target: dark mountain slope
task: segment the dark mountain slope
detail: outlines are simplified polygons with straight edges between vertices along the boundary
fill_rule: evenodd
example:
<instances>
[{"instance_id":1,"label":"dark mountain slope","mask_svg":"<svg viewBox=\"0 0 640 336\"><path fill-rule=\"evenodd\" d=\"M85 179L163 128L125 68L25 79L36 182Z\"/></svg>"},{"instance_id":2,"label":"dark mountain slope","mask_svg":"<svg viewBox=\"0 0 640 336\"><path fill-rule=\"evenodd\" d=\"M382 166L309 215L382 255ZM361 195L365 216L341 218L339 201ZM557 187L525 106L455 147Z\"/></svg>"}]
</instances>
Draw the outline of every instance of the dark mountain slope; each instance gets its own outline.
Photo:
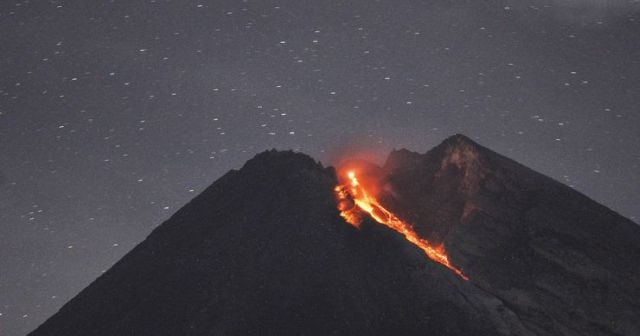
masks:
<instances>
[{"instance_id":1,"label":"dark mountain slope","mask_svg":"<svg viewBox=\"0 0 640 336\"><path fill-rule=\"evenodd\" d=\"M333 190L336 180L332 169L325 169L303 154L270 151L260 154L238 171L231 171L161 225L149 237L35 331L31 335L149 335L326 334L485 335L524 333L517 318L496 299L452 274L445 268L428 260L422 253L394 232L368 221L360 232L342 221L335 208Z\"/></svg>"},{"instance_id":2,"label":"dark mountain slope","mask_svg":"<svg viewBox=\"0 0 640 336\"><path fill-rule=\"evenodd\" d=\"M476 285L496 295L521 318L527 328L541 334L568 335L640 335L640 227L572 189L477 144L464 136L458 135L448 139L440 145L423 155L402 150L393 152L386 163L387 184L393 191L393 196L387 195L385 202L399 214L416 226L416 230L428 239L444 242L455 263L461 266Z\"/></svg>"}]
</instances>

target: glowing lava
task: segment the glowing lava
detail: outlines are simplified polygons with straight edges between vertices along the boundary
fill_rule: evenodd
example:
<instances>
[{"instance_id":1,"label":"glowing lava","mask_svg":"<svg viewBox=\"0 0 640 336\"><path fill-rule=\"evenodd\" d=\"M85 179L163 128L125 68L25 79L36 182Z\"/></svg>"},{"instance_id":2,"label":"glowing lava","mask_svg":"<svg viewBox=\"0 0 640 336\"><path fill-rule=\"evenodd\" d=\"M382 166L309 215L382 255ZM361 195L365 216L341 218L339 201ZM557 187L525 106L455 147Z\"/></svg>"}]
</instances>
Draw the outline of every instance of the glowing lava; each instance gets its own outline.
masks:
<instances>
[{"instance_id":1,"label":"glowing lava","mask_svg":"<svg viewBox=\"0 0 640 336\"><path fill-rule=\"evenodd\" d=\"M359 228L365 213L369 214L376 221L404 235L406 239L423 250L429 258L445 266L463 279L468 281L468 277L459 269L452 265L450 261L443 245L434 246L426 240L419 237L410 224L403 221L391 212L385 208L372 196L368 194L357 178L355 172L350 171L346 174L349 180L349 185L340 185L335 188L336 195L338 199L338 208L341 212L341 216L349 223Z\"/></svg>"}]
</instances>

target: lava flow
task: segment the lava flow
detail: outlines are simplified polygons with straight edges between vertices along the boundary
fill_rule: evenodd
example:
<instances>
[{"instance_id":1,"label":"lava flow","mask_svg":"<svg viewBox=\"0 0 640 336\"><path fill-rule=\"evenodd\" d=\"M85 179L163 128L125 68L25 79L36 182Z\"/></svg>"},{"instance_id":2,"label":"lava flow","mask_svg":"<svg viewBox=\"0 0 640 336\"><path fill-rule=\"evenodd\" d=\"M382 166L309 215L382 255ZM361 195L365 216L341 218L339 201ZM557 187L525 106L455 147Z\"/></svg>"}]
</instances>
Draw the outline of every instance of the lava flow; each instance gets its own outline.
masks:
<instances>
[{"instance_id":1,"label":"lava flow","mask_svg":"<svg viewBox=\"0 0 640 336\"><path fill-rule=\"evenodd\" d=\"M336 195L338 199L338 207L343 218L349 223L359 228L365 213L369 214L374 220L404 235L406 239L424 251L429 258L445 266L465 280L470 280L461 270L452 265L450 261L443 245L434 246L426 240L419 237L410 224L403 221L391 212L385 208L372 196L366 191L357 178L355 172L349 171L347 175L349 180L349 185L340 185L335 188Z\"/></svg>"}]
</instances>

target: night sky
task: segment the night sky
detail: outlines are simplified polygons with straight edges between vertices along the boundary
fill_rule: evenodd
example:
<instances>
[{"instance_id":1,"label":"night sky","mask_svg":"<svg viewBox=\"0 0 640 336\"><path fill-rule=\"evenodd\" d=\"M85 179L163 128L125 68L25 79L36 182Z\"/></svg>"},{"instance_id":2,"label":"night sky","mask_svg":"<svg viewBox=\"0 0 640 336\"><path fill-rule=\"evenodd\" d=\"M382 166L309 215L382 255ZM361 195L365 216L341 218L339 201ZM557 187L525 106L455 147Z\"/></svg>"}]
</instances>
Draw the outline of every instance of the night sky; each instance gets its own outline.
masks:
<instances>
[{"instance_id":1,"label":"night sky","mask_svg":"<svg viewBox=\"0 0 640 336\"><path fill-rule=\"evenodd\" d=\"M260 151L271 148L301 150L328 164L339 155L363 151L379 157L395 147L425 152L449 135L462 132L484 145L571 186L637 222L640 211L640 2L619 0L319 1L193 1L189 0L111 1L2 1L0 9L0 335L23 335L37 326L149 234L151 230L229 169L236 168Z\"/></svg>"}]
</instances>

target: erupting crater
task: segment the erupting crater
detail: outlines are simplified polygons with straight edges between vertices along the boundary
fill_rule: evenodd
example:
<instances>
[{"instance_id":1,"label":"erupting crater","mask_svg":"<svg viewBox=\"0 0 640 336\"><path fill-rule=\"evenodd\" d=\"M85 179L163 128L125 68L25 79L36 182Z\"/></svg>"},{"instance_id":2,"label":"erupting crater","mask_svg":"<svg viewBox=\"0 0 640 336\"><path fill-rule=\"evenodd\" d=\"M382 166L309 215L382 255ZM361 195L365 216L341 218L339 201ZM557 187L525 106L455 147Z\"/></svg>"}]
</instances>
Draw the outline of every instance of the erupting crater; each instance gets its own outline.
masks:
<instances>
[{"instance_id":1,"label":"erupting crater","mask_svg":"<svg viewBox=\"0 0 640 336\"><path fill-rule=\"evenodd\" d=\"M468 281L469 279L462 271L451 263L443 244L435 245L420 237L410 224L402 220L393 213L381 205L376 198L370 193L366 189L359 181L355 171L349 170L346 174L346 182L335 187L335 192L338 203L338 209L342 217L350 224L358 229L367 214L377 222L390 228L403 235L407 240L423 250L430 259L443 265L448 268L462 279Z\"/></svg>"}]
</instances>

